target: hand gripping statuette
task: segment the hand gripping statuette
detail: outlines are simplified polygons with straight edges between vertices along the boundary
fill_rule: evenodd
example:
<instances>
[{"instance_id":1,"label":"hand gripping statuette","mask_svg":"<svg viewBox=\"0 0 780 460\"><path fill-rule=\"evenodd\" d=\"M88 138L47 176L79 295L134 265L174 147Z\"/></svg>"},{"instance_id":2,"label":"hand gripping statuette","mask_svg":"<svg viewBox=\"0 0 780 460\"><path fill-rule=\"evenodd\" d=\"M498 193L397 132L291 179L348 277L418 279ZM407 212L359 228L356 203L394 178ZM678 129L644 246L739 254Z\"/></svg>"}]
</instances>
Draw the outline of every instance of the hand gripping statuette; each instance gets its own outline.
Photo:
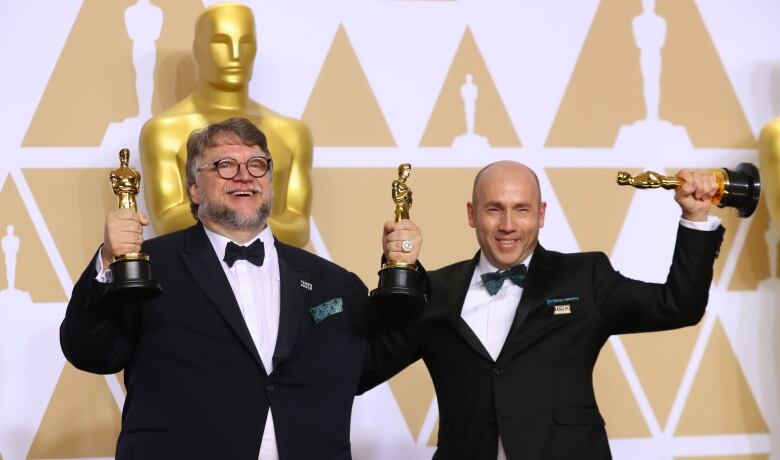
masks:
<instances>
[{"instance_id":1,"label":"hand gripping statuette","mask_svg":"<svg viewBox=\"0 0 780 460\"><path fill-rule=\"evenodd\" d=\"M151 265L149 255L144 253L127 253L115 257L110 266L113 280L105 294L112 299L131 302L147 300L158 296L163 293L160 284L151 278ZM141 174L129 166L129 149L123 149L119 151L120 164L119 168L112 170L109 177L114 194L119 197L119 209L129 209L137 213L136 196L140 192Z\"/></svg>"},{"instance_id":2,"label":"hand gripping statuette","mask_svg":"<svg viewBox=\"0 0 780 460\"><path fill-rule=\"evenodd\" d=\"M422 306L426 301L425 295L420 288L422 276L415 265L390 260L384 262L378 274L379 280L378 287L370 292L372 304L386 306L401 304L417 307ZM409 210L412 205L412 190L406 182L411 172L411 164L405 163L398 166L398 178L391 183L391 195L395 204L394 217L395 222L399 222L403 219L409 219ZM403 241L403 251L409 252L413 243L409 241Z\"/></svg>"},{"instance_id":3,"label":"hand gripping statuette","mask_svg":"<svg viewBox=\"0 0 780 460\"><path fill-rule=\"evenodd\" d=\"M752 163L740 163L735 170L724 168L714 170L712 174L718 187L718 192L712 197L712 203L722 208L727 207L736 208L739 216L744 218L749 217L754 213L760 197L761 183L758 168ZM673 176L665 176L652 171L643 172L632 177L628 172L618 171L617 176L617 184L632 186L639 189L658 188L673 190L685 183L683 179Z\"/></svg>"}]
</instances>

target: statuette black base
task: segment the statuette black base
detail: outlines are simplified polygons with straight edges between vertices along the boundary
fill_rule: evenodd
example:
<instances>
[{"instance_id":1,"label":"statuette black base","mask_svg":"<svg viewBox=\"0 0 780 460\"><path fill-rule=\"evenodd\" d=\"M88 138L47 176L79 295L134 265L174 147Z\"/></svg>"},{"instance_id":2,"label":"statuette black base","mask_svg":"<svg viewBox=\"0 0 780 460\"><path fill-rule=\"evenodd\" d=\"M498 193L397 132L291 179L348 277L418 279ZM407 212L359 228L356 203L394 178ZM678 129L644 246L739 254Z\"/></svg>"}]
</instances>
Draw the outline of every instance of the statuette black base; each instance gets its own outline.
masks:
<instances>
[{"instance_id":1,"label":"statuette black base","mask_svg":"<svg viewBox=\"0 0 780 460\"><path fill-rule=\"evenodd\" d=\"M754 213L759 201L761 186L758 168L754 164L748 163L740 163L735 170L723 169L728 179L727 192L717 207L731 207L737 209L739 217L749 217Z\"/></svg>"},{"instance_id":2,"label":"statuette black base","mask_svg":"<svg viewBox=\"0 0 780 460\"><path fill-rule=\"evenodd\" d=\"M151 279L151 264L148 260L140 259L123 259L113 262L110 267L112 274L113 280L105 294L108 299L116 301L137 302L148 300L155 298L162 294L162 289L159 283Z\"/></svg>"},{"instance_id":3,"label":"statuette black base","mask_svg":"<svg viewBox=\"0 0 780 460\"><path fill-rule=\"evenodd\" d=\"M422 283L423 277L416 269L410 266L390 266L379 270L379 286L370 292L370 300L372 304L382 307L405 306L416 308L424 306L427 300L426 295L419 289Z\"/></svg>"}]
</instances>

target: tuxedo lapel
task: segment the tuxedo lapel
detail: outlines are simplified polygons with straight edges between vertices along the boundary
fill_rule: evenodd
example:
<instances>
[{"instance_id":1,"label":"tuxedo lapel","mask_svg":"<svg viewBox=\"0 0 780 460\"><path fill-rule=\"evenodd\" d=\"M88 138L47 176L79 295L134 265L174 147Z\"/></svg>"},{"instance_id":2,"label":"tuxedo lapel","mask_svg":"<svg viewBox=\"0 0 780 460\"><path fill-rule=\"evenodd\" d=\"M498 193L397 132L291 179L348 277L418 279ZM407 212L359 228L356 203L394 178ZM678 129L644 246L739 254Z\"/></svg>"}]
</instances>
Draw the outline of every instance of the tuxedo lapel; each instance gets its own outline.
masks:
<instances>
[{"instance_id":1,"label":"tuxedo lapel","mask_svg":"<svg viewBox=\"0 0 780 460\"><path fill-rule=\"evenodd\" d=\"M187 230L185 234L184 249L181 256L186 267L195 279L197 284L220 313L255 359L260 368L264 371L264 367L245 322L230 285L201 224L200 223Z\"/></svg>"},{"instance_id":2,"label":"tuxedo lapel","mask_svg":"<svg viewBox=\"0 0 780 460\"><path fill-rule=\"evenodd\" d=\"M309 291L302 286L302 281L310 282L308 270L294 267L291 263L284 245L275 240L279 263L280 275L280 315L278 335L273 357L273 364L274 370L291 355L302 319L305 315L305 301Z\"/></svg>"},{"instance_id":3,"label":"tuxedo lapel","mask_svg":"<svg viewBox=\"0 0 780 460\"><path fill-rule=\"evenodd\" d=\"M478 251L474 258L470 261L461 265L450 279L448 295L448 309L450 313L450 317L454 327L464 340L482 357L492 362L492 358L482 343L473 331L461 316L464 301L467 294L473 273L479 259L480 254Z\"/></svg>"},{"instance_id":4,"label":"tuxedo lapel","mask_svg":"<svg viewBox=\"0 0 780 460\"><path fill-rule=\"evenodd\" d=\"M524 321L535 304L539 305L548 289L550 266L546 250L538 243L531 261L527 276L524 283L523 292L505 343L509 343L510 339L518 333Z\"/></svg>"}]
</instances>

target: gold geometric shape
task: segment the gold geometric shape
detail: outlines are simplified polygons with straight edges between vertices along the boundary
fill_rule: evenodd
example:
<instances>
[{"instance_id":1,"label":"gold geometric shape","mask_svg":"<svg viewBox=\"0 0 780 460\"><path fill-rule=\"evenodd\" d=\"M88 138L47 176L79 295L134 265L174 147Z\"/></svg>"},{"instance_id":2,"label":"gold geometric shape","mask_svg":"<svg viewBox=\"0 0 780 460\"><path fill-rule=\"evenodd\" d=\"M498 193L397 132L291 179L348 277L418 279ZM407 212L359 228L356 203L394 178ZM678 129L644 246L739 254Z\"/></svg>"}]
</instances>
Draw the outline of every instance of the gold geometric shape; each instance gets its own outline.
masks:
<instances>
[{"instance_id":1,"label":"gold geometric shape","mask_svg":"<svg viewBox=\"0 0 780 460\"><path fill-rule=\"evenodd\" d=\"M628 125L645 117L645 106L642 92L643 82L639 64L639 50L636 46L631 26L633 18L643 12L640 0L602 0L596 12L545 144L546 147L613 147L621 125Z\"/></svg>"},{"instance_id":2,"label":"gold geometric shape","mask_svg":"<svg viewBox=\"0 0 780 460\"><path fill-rule=\"evenodd\" d=\"M621 335L621 339L628 354L657 420L662 430L666 424L693 349L701 328L701 323L691 327L687 327L675 330L660 332Z\"/></svg>"},{"instance_id":3,"label":"gold geometric shape","mask_svg":"<svg viewBox=\"0 0 780 460\"><path fill-rule=\"evenodd\" d=\"M752 455L736 455L714 456L681 457L675 457L675 460L769 460L769 454L754 454Z\"/></svg>"},{"instance_id":4,"label":"gold geometric shape","mask_svg":"<svg viewBox=\"0 0 780 460\"><path fill-rule=\"evenodd\" d=\"M381 241L383 223L393 218L393 204L390 187L392 180L398 177L395 167L381 168L315 168L312 172L313 189L317 191L312 207L312 215L325 245L333 261L352 270L370 287L376 286L382 248ZM408 182L414 193L414 203L410 212L411 218L423 231L423 264L429 270L473 257L478 247L473 231L467 224L466 203L470 198L476 168L416 168L414 165ZM342 224L349 220L349 230Z\"/></svg>"},{"instance_id":5,"label":"gold geometric shape","mask_svg":"<svg viewBox=\"0 0 780 460\"><path fill-rule=\"evenodd\" d=\"M196 82L197 72L192 54L192 47L194 36L194 26L198 17L204 9L202 0L154 0L150 2L161 8L163 12L163 22L159 37L156 41L156 61L154 73L154 90L152 98L152 114L157 115L170 107L194 91Z\"/></svg>"},{"instance_id":6,"label":"gold geometric shape","mask_svg":"<svg viewBox=\"0 0 780 460\"><path fill-rule=\"evenodd\" d=\"M766 232L769 228L769 216L765 199L758 207L752 219L744 244L728 287L728 291L752 291L757 289L760 282L771 278L769 248L765 239ZM780 247L777 248L778 260L777 274L780 273ZM738 229L734 226L734 233Z\"/></svg>"},{"instance_id":7,"label":"gold geometric shape","mask_svg":"<svg viewBox=\"0 0 780 460\"><path fill-rule=\"evenodd\" d=\"M438 443L439 420L439 417L437 416L430 436L428 441L426 445L429 447L436 447Z\"/></svg>"},{"instance_id":8,"label":"gold geometric shape","mask_svg":"<svg viewBox=\"0 0 780 460\"><path fill-rule=\"evenodd\" d=\"M108 180L109 168L86 168L82 169L28 169L23 171L26 179L73 282L78 279L102 242L106 214L117 208L117 198L113 193ZM56 191L52 190L52 184L56 184Z\"/></svg>"},{"instance_id":9,"label":"gold geometric shape","mask_svg":"<svg viewBox=\"0 0 780 460\"><path fill-rule=\"evenodd\" d=\"M615 179L618 169L635 174L640 170L635 168L545 168L546 173L577 241L581 251L604 251L607 255L611 255L634 195L635 189L626 187L616 188ZM583 194L587 190L588 207L582 204ZM594 219L593 215L600 215L599 219Z\"/></svg>"},{"instance_id":10,"label":"gold geometric shape","mask_svg":"<svg viewBox=\"0 0 780 460\"><path fill-rule=\"evenodd\" d=\"M759 409L736 356L722 326L718 320L714 327L692 386L675 433L676 436L690 436L724 434L761 434L768 433L768 427Z\"/></svg>"},{"instance_id":11,"label":"gold geometric shape","mask_svg":"<svg viewBox=\"0 0 780 460\"><path fill-rule=\"evenodd\" d=\"M396 145L393 137L343 25L340 24L306 106L302 118L311 128L316 146L380 146L392 147Z\"/></svg>"},{"instance_id":12,"label":"gold geometric shape","mask_svg":"<svg viewBox=\"0 0 780 460\"><path fill-rule=\"evenodd\" d=\"M13 225L13 234L19 238L19 245L16 257L14 289L28 292L35 303L58 302L67 302L67 296L57 276L46 251L16 186L13 176L8 175L0 194L0 207L3 211L0 215L0 238L5 237L9 225ZM5 264L0 264L0 289L7 288L6 268Z\"/></svg>"},{"instance_id":13,"label":"gold geometric shape","mask_svg":"<svg viewBox=\"0 0 780 460\"><path fill-rule=\"evenodd\" d=\"M38 459L86 457L113 457L121 425L119 409L103 376L83 372L74 368L70 363L66 363L36 434L27 459Z\"/></svg>"},{"instance_id":14,"label":"gold geometric shape","mask_svg":"<svg viewBox=\"0 0 780 460\"><path fill-rule=\"evenodd\" d=\"M486 137L492 147L520 147L521 143L511 121L483 57L469 27L466 27L458 49L453 60L420 143L420 147L450 147L453 143L454 138L467 132L466 119L461 89L467 74L471 74L479 92L475 106L474 133Z\"/></svg>"},{"instance_id":15,"label":"gold geometric shape","mask_svg":"<svg viewBox=\"0 0 780 460\"><path fill-rule=\"evenodd\" d=\"M593 380L596 398L600 410L606 422L606 429L610 439L625 438L648 437L650 433L619 362L610 343L602 348L593 371Z\"/></svg>"},{"instance_id":16,"label":"gold geometric shape","mask_svg":"<svg viewBox=\"0 0 780 460\"><path fill-rule=\"evenodd\" d=\"M429 374L422 360L418 360L391 379L389 385L401 411L412 436L415 441L419 438L422 426L435 396L435 391Z\"/></svg>"},{"instance_id":17,"label":"gold geometric shape","mask_svg":"<svg viewBox=\"0 0 780 460\"><path fill-rule=\"evenodd\" d=\"M109 123L122 121L139 113L136 95L135 74L132 56L132 44L126 32L124 12L135 0L106 1L102 0L84 0L80 10L38 105L22 144L25 147L73 146L99 146ZM16 72L24 72L23 68L17 68Z\"/></svg>"},{"instance_id":18,"label":"gold geometric shape","mask_svg":"<svg viewBox=\"0 0 780 460\"><path fill-rule=\"evenodd\" d=\"M694 0L658 0L656 11L667 20L667 31L666 43L662 50L661 95L659 110L660 118L686 127L692 145L697 148L755 148L757 144L755 137Z\"/></svg>"}]
</instances>

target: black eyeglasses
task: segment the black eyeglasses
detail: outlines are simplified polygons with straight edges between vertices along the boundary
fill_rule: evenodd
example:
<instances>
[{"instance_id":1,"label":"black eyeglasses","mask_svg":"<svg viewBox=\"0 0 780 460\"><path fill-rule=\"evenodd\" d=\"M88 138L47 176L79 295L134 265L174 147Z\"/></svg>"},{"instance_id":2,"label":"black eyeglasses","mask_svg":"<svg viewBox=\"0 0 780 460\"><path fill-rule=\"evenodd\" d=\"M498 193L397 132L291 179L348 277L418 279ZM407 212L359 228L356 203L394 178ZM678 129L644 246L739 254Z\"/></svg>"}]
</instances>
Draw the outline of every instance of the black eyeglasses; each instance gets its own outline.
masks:
<instances>
[{"instance_id":1,"label":"black eyeglasses","mask_svg":"<svg viewBox=\"0 0 780 460\"><path fill-rule=\"evenodd\" d=\"M220 177L227 179L232 179L238 175L241 165L244 164L248 172L253 178L260 178L266 175L270 169L272 160L264 157L253 157L244 162L240 162L232 158L225 158L214 161L213 163L202 166L197 169L198 172L208 168L212 168L216 170Z\"/></svg>"}]
</instances>

